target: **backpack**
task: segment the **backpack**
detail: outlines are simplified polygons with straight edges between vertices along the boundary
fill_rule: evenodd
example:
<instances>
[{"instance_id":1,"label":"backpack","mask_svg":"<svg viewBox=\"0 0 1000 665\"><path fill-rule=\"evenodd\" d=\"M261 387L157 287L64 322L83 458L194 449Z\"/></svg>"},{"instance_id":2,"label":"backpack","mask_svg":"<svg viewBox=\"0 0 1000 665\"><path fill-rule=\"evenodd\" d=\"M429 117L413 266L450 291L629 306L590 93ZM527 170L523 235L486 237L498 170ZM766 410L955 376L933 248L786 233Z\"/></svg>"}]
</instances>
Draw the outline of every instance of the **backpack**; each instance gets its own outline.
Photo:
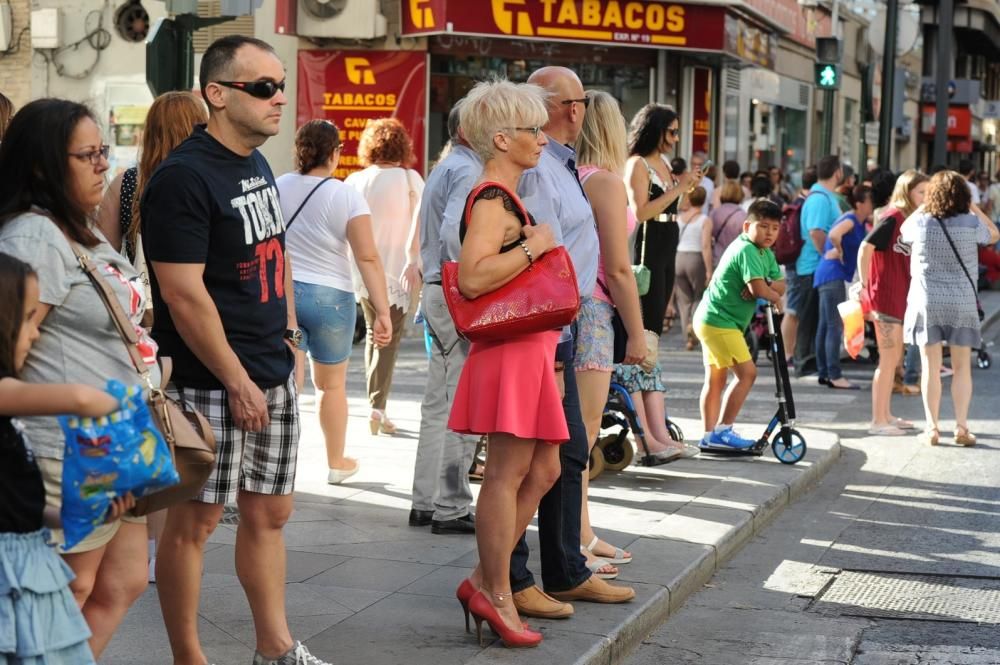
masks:
<instances>
[{"instance_id":1,"label":"backpack","mask_svg":"<svg viewBox=\"0 0 1000 665\"><path fill-rule=\"evenodd\" d=\"M795 264L805 243L801 230L801 210L809 196L817 192L811 192L808 196L798 199L792 203L785 206L782 212L782 218L778 237L772 248L777 262L781 265Z\"/></svg>"}]
</instances>

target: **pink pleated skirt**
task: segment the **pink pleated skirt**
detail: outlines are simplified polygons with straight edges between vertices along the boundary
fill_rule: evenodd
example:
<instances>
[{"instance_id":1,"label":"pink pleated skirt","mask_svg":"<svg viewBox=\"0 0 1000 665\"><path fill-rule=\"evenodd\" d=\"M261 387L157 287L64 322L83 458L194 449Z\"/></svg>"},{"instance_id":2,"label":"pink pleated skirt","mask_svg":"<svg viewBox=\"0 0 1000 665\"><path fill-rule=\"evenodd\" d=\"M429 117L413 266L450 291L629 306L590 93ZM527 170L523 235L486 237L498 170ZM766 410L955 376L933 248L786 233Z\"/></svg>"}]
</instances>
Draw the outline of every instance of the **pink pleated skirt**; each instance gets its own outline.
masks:
<instances>
[{"instance_id":1,"label":"pink pleated skirt","mask_svg":"<svg viewBox=\"0 0 1000 665\"><path fill-rule=\"evenodd\" d=\"M536 439L555 444L567 441L569 434L554 372L554 354L561 332L557 330L521 336L498 342L472 344L459 380L448 424L449 429L462 434L506 433L524 439Z\"/></svg>"}]
</instances>

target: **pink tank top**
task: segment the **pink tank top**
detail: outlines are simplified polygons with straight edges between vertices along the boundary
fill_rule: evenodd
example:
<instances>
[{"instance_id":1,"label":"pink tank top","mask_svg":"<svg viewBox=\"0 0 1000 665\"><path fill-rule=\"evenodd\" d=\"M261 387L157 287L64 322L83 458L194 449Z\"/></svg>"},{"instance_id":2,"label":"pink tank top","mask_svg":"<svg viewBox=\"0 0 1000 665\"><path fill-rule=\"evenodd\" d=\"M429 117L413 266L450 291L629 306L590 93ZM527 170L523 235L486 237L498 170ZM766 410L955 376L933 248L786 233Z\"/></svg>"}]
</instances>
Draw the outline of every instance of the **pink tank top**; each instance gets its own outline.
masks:
<instances>
[{"instance_id":1,"label":"pink tank top","mask_svg":"<svg viewBox=\"0 0 1000 665\"><path fill-rule=\"evenodd\" d=\"M599 256L599 261L597 277L599 283L595 287L593 294L594 298L613 305L611 298L600 285L602 283L607 287L607 279L605 274L603 250ZM599 171L607 171L593 165L579 166L578 173L581 184L585 183L588 178L593 174ZM627 234L631 236L637 225L637 219L630 206L626 205Z\"/></svg>"}]
</instances>

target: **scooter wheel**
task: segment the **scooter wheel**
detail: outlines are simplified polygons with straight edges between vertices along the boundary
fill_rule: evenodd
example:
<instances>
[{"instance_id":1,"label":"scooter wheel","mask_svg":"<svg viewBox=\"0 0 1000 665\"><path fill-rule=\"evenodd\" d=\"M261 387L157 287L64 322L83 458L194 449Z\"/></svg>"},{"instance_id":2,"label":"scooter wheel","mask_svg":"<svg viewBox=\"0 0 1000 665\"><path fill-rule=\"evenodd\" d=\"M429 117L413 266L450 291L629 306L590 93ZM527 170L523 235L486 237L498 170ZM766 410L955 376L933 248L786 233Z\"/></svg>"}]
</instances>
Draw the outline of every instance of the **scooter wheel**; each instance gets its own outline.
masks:
<instances>
[{"instance_id":1,"label":"scooter wheel","mask_svg":"<svg viewBox=\"0 0 1000 665\"><path fill-rule=\"evenodd\" d=\"M984 351L979 353L977 359L977 364L980 369L989 369L991 366L991 358L989 353Z\"/></svg>"},{"instance_id":2,"label":"scooter wheel","mask_svg":"<svg viewBox=\"0 0 1000 665\"><path fill-rule=\"evenodd\" d=\"M792 428L782 428L775 433L772 439L772 452L779 461L784 464L794 464L803 459L807 451L806 441L802 435L796 430Z\"/></svg>"},{"instance_id":3,"label":"scooter wheel","mask_svg":"<svg viewBox=\"0 0 1000 665\"><path fill-rule=\"evenodd\" d=\"M592 480L596 479L605 470L605 464L603 452L596 445L591 452L589 462L589 479Z\"/></svg>"},{"instance_id":4,"label":"scooter wheel","mask_svg":"<svg viewBox=\"0 0 1000 665\"><path fill-rule=\"evenodd\" d=\"M596 447L601 451L603 457L604 469L614 471L620 471L624 469L632 462L634 455L634 449L627 437L624 434L620 436L607 438L599 440Z\"/></svg>"},{"instance_id":5,"label":"scooter wheel","mask_svg":"<svg viewBox=\"0 0 1000 665\"><path fill-rule=\"evenodd\" d=\"M684 435L682 430L679 426L668 418L666 418L665 423L668 433L673 440L680 443L684 442Z\"/></svg>"}]
</instances>

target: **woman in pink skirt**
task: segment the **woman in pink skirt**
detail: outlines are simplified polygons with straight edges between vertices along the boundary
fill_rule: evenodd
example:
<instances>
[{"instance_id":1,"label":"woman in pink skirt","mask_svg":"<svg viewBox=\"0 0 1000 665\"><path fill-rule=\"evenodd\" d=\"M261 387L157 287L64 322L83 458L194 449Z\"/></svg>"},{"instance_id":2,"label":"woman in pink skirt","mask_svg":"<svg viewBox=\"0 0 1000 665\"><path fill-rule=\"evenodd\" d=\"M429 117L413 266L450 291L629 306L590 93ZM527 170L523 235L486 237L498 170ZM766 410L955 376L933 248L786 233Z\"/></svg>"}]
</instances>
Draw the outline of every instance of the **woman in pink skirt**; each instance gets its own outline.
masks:
<instances>
[{"instance_id":1,"label":"woman in pink skirt","mask_svg":"<svg viewBox=\"0 0 1000 665\"><path fill-rule=\"evenodd\" d=\"M569 439L554 367L554 354L561 333L557 330L517 336L498 342L472 344L458 384L448 426L457 433L489 435L489 459L477 506L476 531L480 562L469 579L462 582L456 593L466 612L474 617L478 629L485 620L509 647L537 646L543 636L523 625L514 606L509 579L509 563L513 547L530 522L542 497L561 473L557 445ZM547 139L541 128L548 120L542 89L532 85L495 81L478 83L461 103L460 124L465 139L484 161L484 171L472 194L471 213L462 219L458 282L465 298L485 296L510 281L556 245L552 229L546 224L532 225L515 192L523 170L536 166Z\"/></svg>"}]
</instances>

